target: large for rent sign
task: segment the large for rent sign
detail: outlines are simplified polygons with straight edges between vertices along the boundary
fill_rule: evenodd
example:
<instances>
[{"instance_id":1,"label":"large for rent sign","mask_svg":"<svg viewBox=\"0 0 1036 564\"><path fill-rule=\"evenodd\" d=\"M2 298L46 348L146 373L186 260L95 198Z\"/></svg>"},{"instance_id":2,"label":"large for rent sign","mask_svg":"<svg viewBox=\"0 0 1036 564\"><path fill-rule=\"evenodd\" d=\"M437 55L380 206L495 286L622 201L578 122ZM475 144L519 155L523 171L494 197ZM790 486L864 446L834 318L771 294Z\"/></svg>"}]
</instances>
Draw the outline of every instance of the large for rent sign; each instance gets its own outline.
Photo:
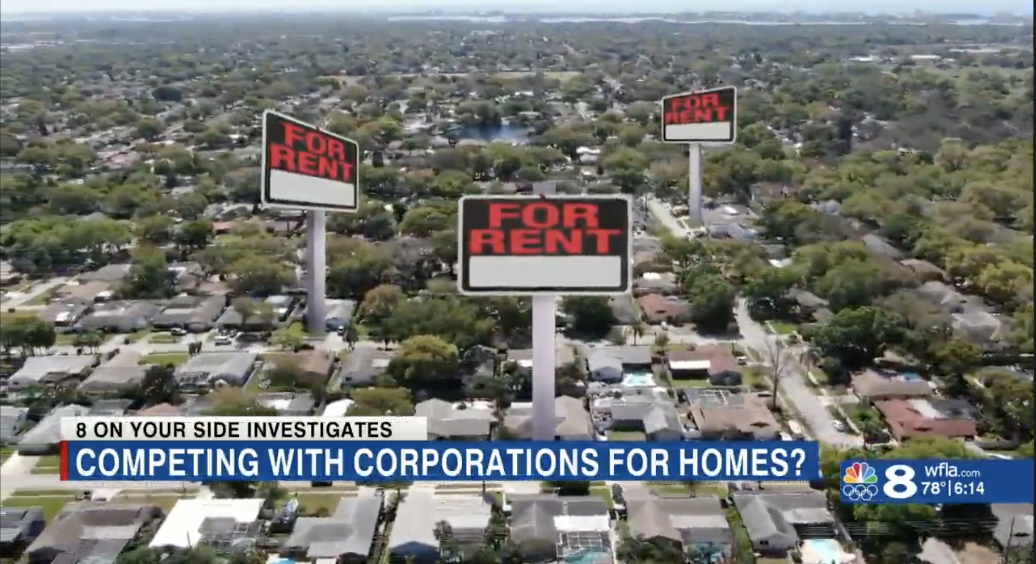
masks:
<instances>
[{"instance_id":1,"label":"large for rent sign","mask_svg":"<svg viewBox=\"0 0 1036 564\"><path fill-rule=\"evenodd\" d=\"M344 212L355 212L359 203L358 172L360 151L356 142L275 112L267 111L264 116L263 169L261 200L264 206L298 209L313 209Z\"/></svg>"},{"instance_id":2,"label":"large for rent sign","mask_svg":"<svg viewBox=\"0 0 1036 564\"><path fill-rule=\"evenodd\" d=\"M460 291L474 295L585 294L611 295L630 292L632 273L631 201L626 196L527 197L468 196L460 200L459 237Z\"/></svg>"},{"instance_id":3,"label":"large for rent sign","mask_svg":"<svg viewBox=\"0 0 1036 564\"><path fill-rule=\"evenodd\" d=\"M662 138L664 142L685 144L706 143L733 143L736 137L737 119L737 94L736 87L731 86L701 91L684 93L663 98L662 103Z\"/></svg>"}]
</instances>

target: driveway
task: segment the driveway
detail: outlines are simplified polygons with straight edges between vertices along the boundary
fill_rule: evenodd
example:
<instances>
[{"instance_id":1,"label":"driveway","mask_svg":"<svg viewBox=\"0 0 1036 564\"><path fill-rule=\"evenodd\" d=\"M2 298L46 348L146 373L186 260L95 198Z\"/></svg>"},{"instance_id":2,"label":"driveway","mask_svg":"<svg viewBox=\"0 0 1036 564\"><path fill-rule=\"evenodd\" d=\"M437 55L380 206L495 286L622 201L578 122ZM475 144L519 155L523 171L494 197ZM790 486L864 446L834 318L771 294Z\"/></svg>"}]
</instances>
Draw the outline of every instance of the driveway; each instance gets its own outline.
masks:
<instances>
[{"instance_id":1,"label":"driveway","mask_svg":"<svg viewBox=\"0 0 1036 564\"><path fill-rule=\"evenodd\" d=\"M46 293L67 283L69 279L62 277L50 279L46 281L35 284L23 292L12 292L6 296L1 305L6 309L19 307Z\"/></svg>"},{"instance_id":2,"label":"driveway","mask_svg":"<svg viewBox=\"0 0 1036 564\"><path fill-rule=\"evenodd\" d=\"M675 237L682 238L686 238L689 234L688 230L673 215L669 208L663 202L650 197L647 201L647 206L652 215L664 226L672 232Z\"/></svg>"},{"instance_id":3,"label":"driveway","mask_svg":"<svg viewBox=\"0 0 1036 564\"><path fill-rule=\"evenodd\" d=\"M808 385L805 370L797 361L792 360L785 367L779 389L781 397L789 403L803 420L802 422L817 441L844 448L864 445L861 437L835 430L835 420L821 400ZM736 312L736 316L744 345L761 352L765 359L768 343L775 337L766 331L764 327L750 317L745 299L740 299Z\"/></svg>"}]
</instances>

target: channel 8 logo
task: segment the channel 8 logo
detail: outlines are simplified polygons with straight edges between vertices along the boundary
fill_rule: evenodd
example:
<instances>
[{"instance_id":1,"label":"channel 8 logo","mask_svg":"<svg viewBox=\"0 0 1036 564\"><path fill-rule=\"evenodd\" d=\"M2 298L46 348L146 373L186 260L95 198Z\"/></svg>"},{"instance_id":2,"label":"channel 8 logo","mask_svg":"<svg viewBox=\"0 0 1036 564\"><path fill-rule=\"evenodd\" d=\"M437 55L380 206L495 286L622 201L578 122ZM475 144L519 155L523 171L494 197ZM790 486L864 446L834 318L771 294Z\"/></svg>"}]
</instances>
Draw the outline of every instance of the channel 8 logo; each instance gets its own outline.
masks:
<instances>
[{"instance_id":1,"label":"channel 8 logo","mask_svg":"<svg viewBox=\"0 0 1036 564\"><path fill-rule=\"evenodd\" d=\"M870 501L879 494L878 477L875 469L865 462L857 462L852 464L847 468L842 478L841 494L843 498L849 501Z\"/></svg>"},{"instance_id":2,"label":"channel 8 logo","mask_svg":"<svg viewBox=\"0 0 1036 564\"><path fill-rule=\"evenodd\" d=\"M919 490L913 480L917 472L909 466L901 464L893 465L885 469L883 479L879 479L877 470L866 462L859 462L848 465L842 478L841 495L843 499L852 502L865 502L873 500L879 496L894 500L906 500L912 498ZM883 482L879 489L879 480Z\"/></svg>"}]
</instances>

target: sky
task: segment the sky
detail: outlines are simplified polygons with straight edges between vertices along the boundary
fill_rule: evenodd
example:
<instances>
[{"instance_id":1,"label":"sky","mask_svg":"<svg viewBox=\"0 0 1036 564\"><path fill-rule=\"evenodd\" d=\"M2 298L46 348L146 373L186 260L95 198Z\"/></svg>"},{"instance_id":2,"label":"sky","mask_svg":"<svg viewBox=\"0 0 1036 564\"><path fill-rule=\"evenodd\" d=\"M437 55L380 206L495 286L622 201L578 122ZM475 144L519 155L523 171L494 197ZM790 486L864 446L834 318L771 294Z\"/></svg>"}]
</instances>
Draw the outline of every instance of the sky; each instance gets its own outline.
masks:
<instances>
[{"instance_id":1,"label":"sky","mask_svg":"<svg viewBox=\"0 0 1036 564\"><path fill-rule=\"evenodd\" d=\"M418 0L350 0L346 3L336 0L306 0L287 2L283 0L151 0L146 3L148 10L188 12L193 11L339 10L374 11L425 11L433 7L440 10L489 10L496 9L512 13L549 12L626 13L646 10L644 4L632 3L636 8L631 10L629 1L613 0L568 0L561 9L556 1L538 0L515 2L519 7L510 7L507 0L442 0L434 3ZM850 0L836 4L838 10L907 14L917 10L937 12L976 13L988 15L998 12L1011 12L1019 14L1033 14L1033 3L1022 0L989 0L979 3L968 0L916 0L908 3L895 0ZM140 10L142 3L137 0L95 0L85 3L78 0L3 0L3 16L19 13L56 13ZM722 10L737 11L777 11L781 12L804 11L819 12L830 11L834 5L827 0L798 0L793 2L769 0L728 0L722 4ZM669 12L716 9L703 6L699 8L682 0L657 0L648 10L659 12Z\"/></svg>"}]
</instances>

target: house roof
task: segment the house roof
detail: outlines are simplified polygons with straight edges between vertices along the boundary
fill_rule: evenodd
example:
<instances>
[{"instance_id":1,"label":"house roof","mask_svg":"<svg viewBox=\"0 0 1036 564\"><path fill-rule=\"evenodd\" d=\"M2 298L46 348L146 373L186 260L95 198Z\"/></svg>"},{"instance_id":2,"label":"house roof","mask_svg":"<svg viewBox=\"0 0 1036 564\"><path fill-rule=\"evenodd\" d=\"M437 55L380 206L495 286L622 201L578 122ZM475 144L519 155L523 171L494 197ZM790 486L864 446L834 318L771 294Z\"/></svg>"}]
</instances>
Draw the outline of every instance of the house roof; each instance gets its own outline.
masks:
<instances>
[{"instance_id":1,"label":"house roof","mask_svg":"<svg viewBox=\"0 0 1036 564\"><path fill-rule=\"evenodd\" d=\"M167 303L163 309L153 316L152 323L159 325L187 325L193 323L213 323L220 315L224 308L226 301L224 297L218 296L203 298L192 296L180 296Z\"/></svg>"},{"instance_id":2,"label":"house roof","mask_svg":"<svg viewBox=\"0 0 1036 564\"><path fill-rule=\"evenodd\" d=\"M28 533L27 529L34 523L39 522L43 522L45 519L42 508L36 507L22 508L24 507L16 507L12 508L0 508L0 543L12 543L18 540L23 533Z\"/></svg>"},{"instance_id":3,"label":"house roof","mask_svg":"<svg viewBox=\"0 0 1036 564\"><path fill-rule=\"evenodd\" d=\"M82 274L77 278L81 282L92 282L96 281L112 283L122 281L129 273L131 268L131 264L112 264L103 267L94 271Z\"/></svg>"},{"instance_id":4,"label":"house roof","mask_svg":"<svg viewBox=\"0 0 1036 564\"><path fill-rule=\"evenodd\" d=\"M60 441L60 426L62 418L69 417L83 417L89 414L89 408L77 405L65 405L52 410L48 415L29 431L23 435L19 445L39 445L43 446L55 444Z\"/></svg>"},{"instance_id":5,"label":"house roof","mask_svg":"<svg viewBox=\"0 0 1036 564\"><path fill-rule=\"evenodd\" d=\"M80 561L90 558L113 562L143 526L161 515L161 510L154 505L107 503L85 503L69 505L52 521L28 548L26 552L52 551L69 555Z\"/></svg>"},{"instance_id":6,"label":"house roof","mask_svg":"<svg viewBox=\"0 0 1036 564\"><path fill-rule=\"evenodd\" d=\"M79 320L78 325L88 329L96 329L114 327L128 323L137 323L148 322L161 310L161 306L153 303L130 301L110 302L101 306L95 307L94 311Z\"/></svg>"},{"instance_id":7,"label":"house roof","mask_svg":"<svg viewBox=\"0 0 1036 564\"><path fill-rule=\"evenodd\" d=\"M932 389L926 381L920 380L908 380L900 378L888 377L870 369L852 376L852 384L855 395L865 399L891 397L907 398L912 397L927 397L932 395Z\"/></svg>"},{"instance_id":8,"label":"house roof","mask_svg":"<svg viewBox=\"0 0 1036 564\"><path fill-rule=\"evenodd\" d=\"M241 352L233 352L231 353L205 353L194 356L176 370L177 377L182 379L227 377L236 380L244 380L258 358L257 353Z\"/></svg>"},{"instance_id":9,"label":"house roof","mask_svg":"<svg viewBox=\"0 0 1036 564\"><path fill-rule=\"evenodd\" d=\"M512 509L511 522L511 538L519 543L531 541L547 541L557 544L563 532L576 532L599 533L602 526L608 531L609 509L601 498L563 497L552 494L515 494L508 496ZM560 519L564 517L581 517L590 519Z\"/></svg>"},{"instance_id":10,"label":"house roof","mask_svg":"<svg viewBox=\"0 0 1036 564\"><path fill-rule=\"evenodd\" d=\"M337 377L344 379L350 377L358 381L366 380L382 374L387 370L389 362L395 356L395 351L382 351L375 347L361 346L349 352L345 360L341 363Z\"/></svg>"},{"instance_id":11,"label":"house roof","mask_svg":"<svg viewBox=\"0 0 1036 564\"><path fill-rule=\"evenodd\" d=\"M729 372L740 372L740 368L729 346L717 344L699 346L692 350L671 350L666 352L666 358L671 368L677 370L683 368L682 363L707 363L707 372L711 375Z\"/></svg>"},{"instance_id":12,"label":"house roof","mask_svg":"<svg viewBox=\"0 0 1036 564\"><path fill-rule=\"evenodd\" d=\"M643 314L648 321L659 322L686 315L689 310L689 304L681 298L673 296L664 296L660 294L651 293L640 297L637 300Z\"/></svg>"},{"instance_id":13,"label":"house roof","mask_svg":"<svg viewBox=\"0 0 1036 564\"><path fill-rule=\"evenodd\" d=\"M584 408L581 399L566 396L562 396L555 399L555 407L557 419L556 430L556 436L563 437L593 437L593 430L590 413ZM533 427L531 404L512 404L511 408L505 418L505 425L522 438L531 438Z\"/></svg>"},{"instance_id":14,"label":"house roof","mask_svg":"<svg viewBox=\"0 0 1036 564\"><path fill-rule=\"evenodd\" d=\"M482 496L469 494L449 495L438 495L434 489L420 488L411 488L397 509L396 518L389 541L389 548L393 550L415 544L428 547L439 547L439 540L436 535L436 527L439 522L445 521L450 525L455 539L461 541L471 538L481 539L490 522L493 506Z\"/></svg>"},{"instance_id":15,"label":"house roof","mask_svg":"<svg viewBox=\"0 0 1036 564\"><path fill-rule=\"evenodd\" d=\"M583 357L587 359L589 369L593 371L610 368L621 370L623 365L646 365L652 363L651 346L602 346L600 347L583 347Z\"/></svg>"},{"instance_id":16,"label":"house roof","mask_svg":"<svg viewBox=\"0 0 1036 564\"><path fill-rule=\"evenodd\" d=\"M704 433L721 434L725 432L735 432L751 435L760 439L776 437L780 431L780 426L764 399L754 394L731 394L726 396L724 404L712 404L700 403L691 407L690 413L699 430Z\"/></svg>"},{"instance_id":17,"label":"house roof","mask_svg":"<svg viewBox=\"0 0 1036 564\"><path fill-rule=\"evenodd\" d=\"M23 365L9 380L21 384L39 383L46 380L80 375L88 369L97 364L98 357L90 355L62 355L58 356L36 356L28 357Z\"/></svg>"},{"instance_id":18,"label":"house roof","mask_svg":"<svg viewBox=\"0 0 1036 564\"><path fill-rule=\"evenodd\" d=\"M794 526L823 525L833 524L835 520L827 507L827 500L824 493L815 491L786 493L776 492L744 492L733 493L733 500L752 541L780 539L792 546L799 538Z\"/></svg>"},{"instance_id":19,"label":"house roof","mask_svg":"<svg viewBox=\"0 0 1036 564\"><path fill-rule=\"evenodd\" d=\"M967 438L976 436L978 432L975 421L968 416L956 413L943 413L927 401L915 399L913 400L896 400L878 401L874 403L875 407L884 417L893 435L898 439L920 436L936 436L950 438Z\"/></svg>"},{"instance_id":20,"label":"house roof","mask_svg":"<svg viewBox=\"0 0 1036 564\"><path fill-rule=\"evenodd\" d=\"M370 493L352 497L342 497L333 515L325 518L301 517L296 520L292 535L285 543L284 548L305 550L308 559L335 558L345 554L364 556L369 554L374 538L383 503L383 497L378 493Z\"/></svg>"},{"instance_id":21,"label":"house roof","mask_svg":"<svg viewBox=\"0 0 1036 564\"><path fill-rule=\"evenodd\" d=\"M332 367L336 361L335 355L325 350L314 350L306 350L295 353L285 353L266 355L266 359L276 365L283 363L288 363L292 364L302 371L322 375L329 375Z\"/></svg>"},{"instance_id":22,"label":"house roof","mask_svg":"<svg viewBox=\"0 0 1036 564\"><path fill-rule=\"evenodd\" d=\"M532 349L510 349L507 353L507 360L515 362L524 367L531 368L532 364ZM569 364L575 361L575 352L573 348L566 344L558 344L555 349L555 365L558 366Z\"/></svg>"},{"instance_id":23,"label":"house roof","mask_svg":"<svg viewBox=\"0 0 1036 564\"><path fill-rule=\"evenodd\" d=\"M197 545L203 538L207 524L214 520L245 525L249 525L256 522L264 504L263 499L180 499L165 519L149 545L151 548L170 547L188 548Z\"/></svg>"},{"instance_id":24,"label":"house roof","mask_svg":"<svg viewBox=\"0 0 1036 564\"><path fill-rule=\"evenodd\" d=\"M997 520L997 525L994 531L994 536L1002 548L1032 546L1034 539L1034 508L1033 504L992 504L991 509Z\"/></svg>"},{"instance_id":25,"label":"house roof","mask_svg":"<svg viewBox=\"0 0 1036 564\"><path fill-rule=\"evenodd\" d=\"M643 498L626 499L626 505L630 530L634 535L649 538L661 537L680 542L686 545L697 543L715 543L730 544L733 539L732 532L719 498L714 496L703 496L692 498L659 498L651 496Z\"/></svg>"},{"instance_id":26,"label":"house roof","mask_svg":"<svg viewBox=\"0 0 1036 564\"><path fill-rule=\"evenodd\" d=\"M462 436L471 437L488 436L491 425L495 420L494 413L490 410L471 406L462 403L458 404L452 403L439 399L432 399L416 404L415 409L415 416L428 418L429 434L436 437L457 437Z\"/></svg>"},{"instance_id":27,"label":"house roof","mask_svg":"<svg viewBox=\"0 0 1036 564\"><path fill-rule=\"evenodd\" d=\"M137 384L143 380L148 367L139 364L142 354L135 351L125 350L107 362L100 365L77 387L83 392L116 390Z\"/></svg>"}]
</instances>

